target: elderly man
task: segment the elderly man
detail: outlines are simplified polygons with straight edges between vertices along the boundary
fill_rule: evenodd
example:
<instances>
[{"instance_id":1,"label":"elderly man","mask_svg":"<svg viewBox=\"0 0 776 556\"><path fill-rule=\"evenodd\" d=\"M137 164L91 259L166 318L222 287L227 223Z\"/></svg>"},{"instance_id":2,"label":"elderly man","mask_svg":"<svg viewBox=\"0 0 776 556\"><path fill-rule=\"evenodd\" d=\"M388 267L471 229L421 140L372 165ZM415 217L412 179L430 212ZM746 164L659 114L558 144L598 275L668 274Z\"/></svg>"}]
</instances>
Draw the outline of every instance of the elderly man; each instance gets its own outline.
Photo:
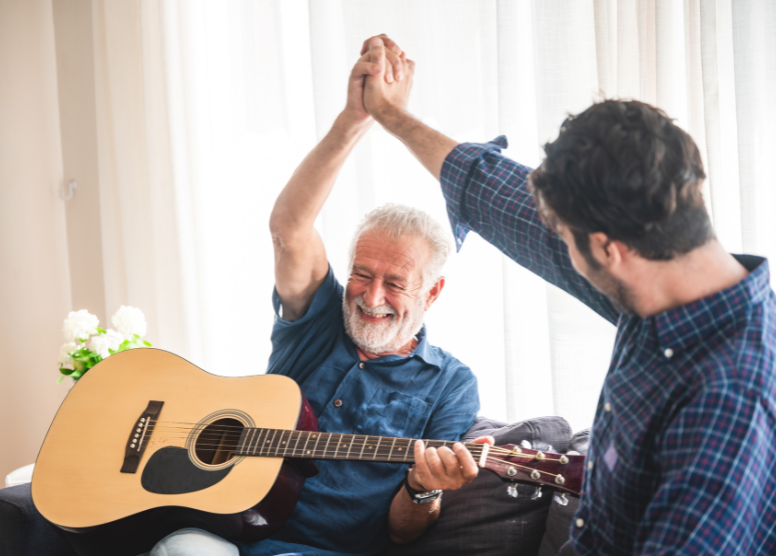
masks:
<instances>
[{"instance_id":1,"label":"elderly man","mask_svg":"<svg viewBox=\"0 0 776 556\"><path fill-rule=\"evenodd\" d=\"M423 317L441 293L445 283L441 271L450 247L443 228L422 211L392 204L370 212L359 226L351 247L350 275L343 289L328 264L323 242L313 225L347 156L373 123L362 104L364 76L385 70L369 61L366 55L356 64L350 77L347 104L330 131L300 165L276 201L270 223L275 252L276 287L273 298L276 315L268 373L284 374L296 380L316 413L321 431L457 441L472 423L480 406L475 378L470 369L444 351L427 343ZM323 555L346 554L375 554L385 549L390 539L400 543L415 539L438 518L442 491L456 489L474 479L478 469L470 453L458 442L452 450L427 448L419 440L414 447L416 463L405 476L404 465L350 461L319 461L319 475L307 480L291 519L270 539L252 544L239 544L239 554L254 556L285 554ZM158 543L151 555L238 554L237 546L204 531L184 528ZM388 55L392 67L401 68L401 61L394 52Z\"/></svg>"},{"instance_id":2,"label":"elderly man","mask_svg":"<svg viewBox=\"0 0 776 556\"><path fill-rule=\"evenodd\" d=\"M728 254L716 238L702 198L703 166L695 142L660 110L639 102L605 101L565 120L557 139L545 146L546 159L533 171L499 154L505 138L486 144L458 143L417 121L404 108L414 65L404 61L401 70L407 77L391 84L370 76L365 86L365 107L391 133L398 137L441 183L459 246L470 229L477 232L519 263L581 300L618 327L613 356L595 417L581 502L574 520L570 553L616 555L645 554L732 554L763 555L776 553L776 342L776 296L771 288L767 261L760 257ZM373 63L383 64L385 45L379 36L368 45Z\"/></svg>"}]
</instances>

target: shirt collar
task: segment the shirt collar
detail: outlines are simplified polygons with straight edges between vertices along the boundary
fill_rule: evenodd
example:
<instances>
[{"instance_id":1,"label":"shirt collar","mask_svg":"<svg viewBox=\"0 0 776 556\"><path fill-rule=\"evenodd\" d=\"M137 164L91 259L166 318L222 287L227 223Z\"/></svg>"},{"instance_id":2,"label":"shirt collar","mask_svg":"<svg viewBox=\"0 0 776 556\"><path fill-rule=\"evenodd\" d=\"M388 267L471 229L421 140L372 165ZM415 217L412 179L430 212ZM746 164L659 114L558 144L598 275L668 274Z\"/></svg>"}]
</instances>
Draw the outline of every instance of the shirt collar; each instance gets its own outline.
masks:
<instances>
[{"instance_id":1,"label":"shirt collar","mask_svg":"<svg viewBox=\"0 0 776 556\"><path fill-rule=\"evenodd\" d=\"M764 258L748 255L733 255L750 273L738 283L728 288L706 297L648 318L654 320L661 351L671 353L687 347L702 339L707 338L716 331L729 327L735 327L746 319L752 305L764 302L770 290L769 262Z\"/></svg>"},{"instance_id":2,"label":"shirt collar","mask_svg":"<svg viewBox=\"0 0 776 556\"><path fill-rule=\"evenodd\" d=\"M443 362L440 353L441 350L435 349L428 341L427 336L426 325L424 324L419 332L416 336L418 343L416 347L408 356L392 355L383 356L368 362L372 364L376 363L397 364L417 356L427 364L441 370ZM354 354L358 357L355 346L350 338L346 335L347 339L352 348Z\"/></svg>"}]
</instances>

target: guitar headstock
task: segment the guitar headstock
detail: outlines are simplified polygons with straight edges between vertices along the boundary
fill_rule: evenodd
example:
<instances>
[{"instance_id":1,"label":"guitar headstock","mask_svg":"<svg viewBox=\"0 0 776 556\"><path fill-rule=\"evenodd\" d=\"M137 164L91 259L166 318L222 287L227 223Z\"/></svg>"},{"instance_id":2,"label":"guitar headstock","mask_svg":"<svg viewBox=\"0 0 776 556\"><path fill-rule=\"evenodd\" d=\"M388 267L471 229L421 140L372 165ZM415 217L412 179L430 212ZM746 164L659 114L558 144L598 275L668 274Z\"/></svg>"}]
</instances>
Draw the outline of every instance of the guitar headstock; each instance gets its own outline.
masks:
<instances>
[{"instance_id":1,"label":"guitar headstock","mask_svg":"<svg viewBox=\"0 0 776 556\"><path fill-rule=\"evenodd\" d=\"M564 455L511 445L495 446L490 449L485 460L483 467L492 471L504 479L510 481L540 486L544 485L576 496L580 496L584 471L585 455Z\"/></svg>"}]
</instances>

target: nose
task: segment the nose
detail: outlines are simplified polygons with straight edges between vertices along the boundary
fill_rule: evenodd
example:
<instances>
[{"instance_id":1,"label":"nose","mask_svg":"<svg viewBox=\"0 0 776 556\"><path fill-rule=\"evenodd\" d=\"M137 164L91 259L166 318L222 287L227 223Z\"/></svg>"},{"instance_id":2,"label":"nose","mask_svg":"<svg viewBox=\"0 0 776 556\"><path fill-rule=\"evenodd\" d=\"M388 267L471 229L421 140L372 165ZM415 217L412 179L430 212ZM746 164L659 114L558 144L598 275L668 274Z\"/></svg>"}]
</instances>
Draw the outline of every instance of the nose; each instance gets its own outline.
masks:
<instances>
[{"instance_id":1,"label":"nose","mask_svg":"<svg viewBox=\"0 0 776 556\"><path fill-rule=\"evenodd\" d=\"M367 287L363 296L364 301L368 307L373 308L381 306L385 303L385 291L382 282L378 280L373 280Z\"/></svg>"}]
</instances>

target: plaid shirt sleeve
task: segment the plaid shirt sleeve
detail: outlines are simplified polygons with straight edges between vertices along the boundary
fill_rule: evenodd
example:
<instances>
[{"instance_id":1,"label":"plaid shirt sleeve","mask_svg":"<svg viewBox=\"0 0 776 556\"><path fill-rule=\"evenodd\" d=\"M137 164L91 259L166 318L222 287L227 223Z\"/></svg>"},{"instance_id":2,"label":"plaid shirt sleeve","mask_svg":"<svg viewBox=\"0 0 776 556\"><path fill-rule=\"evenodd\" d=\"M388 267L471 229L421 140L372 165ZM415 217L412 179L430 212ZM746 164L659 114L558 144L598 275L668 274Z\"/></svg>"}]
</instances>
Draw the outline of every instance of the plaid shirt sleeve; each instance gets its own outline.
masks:
<instances>
[{"instance_id":1,"label":"plaid shirt sleeve","mask_svg":"<svg viewBox=\"0 0 776 556\"><path fill-rule=\"evenodd\" d=\"M506 137L501 136L486 144L464 143L457 146L447 157L443 165L440 179L449 217L459 251L469 230L474 231L517 263L574 296L610 322L616 323L620 315L606 297L594 288L574 270L565 245L561 239L547 228L539 216L527 179L530 169L500 154L500 150L507 147Z\"/></svg>"},{"instance_id":2,"label":"plaid shirt sleeve","mask_svg":"<svg viewBox=\"0 0 776 556\"><path fill-rule=\"evenodd\" d=\"M752 554L758 552L764 540L762 528L753 526L767 514L775 489L772 479L776 456L771 451L776 442L771 414L757 394L727 383L701 392L677 413L662 436L658 462L661 480L641 522L637 535L634 553L642 555L659 555Z\"/></svg>"}]
</instances>

